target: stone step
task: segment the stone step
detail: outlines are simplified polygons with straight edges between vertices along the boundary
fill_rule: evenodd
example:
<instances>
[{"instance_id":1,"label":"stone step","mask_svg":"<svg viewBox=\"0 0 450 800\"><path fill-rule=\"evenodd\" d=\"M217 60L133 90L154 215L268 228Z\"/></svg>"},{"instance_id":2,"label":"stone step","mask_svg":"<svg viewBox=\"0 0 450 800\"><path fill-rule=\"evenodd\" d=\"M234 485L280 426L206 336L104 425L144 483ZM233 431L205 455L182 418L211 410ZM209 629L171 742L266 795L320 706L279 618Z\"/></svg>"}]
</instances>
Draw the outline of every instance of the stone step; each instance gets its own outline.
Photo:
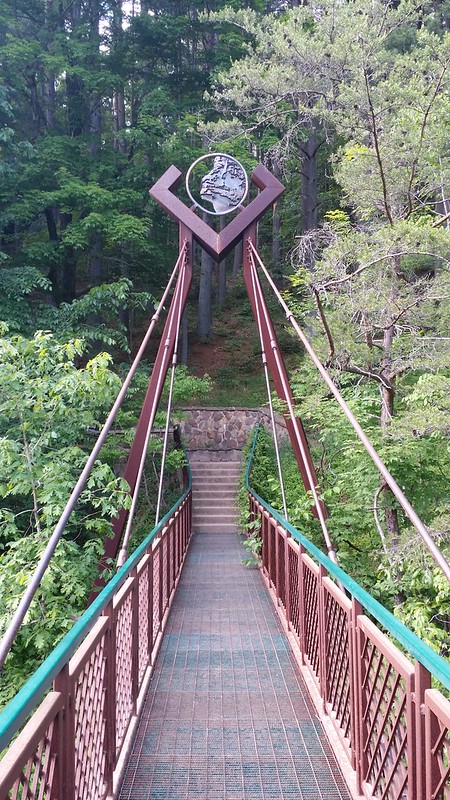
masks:
<instances>
[{"instance_id":1,"label":"stone step","mask_svg":"<svg viewBox=\"0 0 450 800\"><path fill-rule=\"evenodd\" d=\"M213 524L205 525L193 525L193 529L194 533L201 534L208 534L215 533L220 534L237 533L239 528L235 525L229 524L225 525L219 524Z\"/></svg>"},{"instance_id":2,"label":"stone step","mask_svg":"<svg viewBox=\"0 0 450 800\"><path fill-rule=\"evenodd\" d=\"M238 491L238 485L222 482L216 484L205 481L201 483L197 483L193 482L192 487L194 496L198 496L200 494L204 494L208 495L216 492L220 497L226 494L229 496L236 496Z\"/></svg>"},{"instance_id":3,"label":"stone step","mask_svg":"<svg viewBox=\"0 0 450 800\"><path fill-rule=\"evenodd\" d=\"M219 509L215 509L203 514L194 513L191 518L196 522L202 523L213 522L232 522L234 526L239 521L239 515L235 512L229 513L226 511L222 511Z\"/></svg>"},{"instance_id":4,"label":"stone step","mask_svg":"<svg viewBox=\"0 0 450 800\"><path fill-rule=\"evenodd\" d=\"M236 503L224 503L218 502L214 497L210 500L194 500L192 506L196 511L206 511L210 508L222 508L226 511L231 511L236 512Z\"/></svg>"},{"instance_id":5,"label":"stone step","mask_svg":"<svg viewBox=\"0 0 450 800\"><path fill-rule=\"evenodd\" d=\"M191 462L193 493L193 531L200 533L222 533L237 532L238 528L239 511L236 504L241 468L239 461L212 461L206 458L202 460L197 455L196 460Z\"/></svg>"},{"instance_id":6,"label":"stone step","mask_svg":"<svg viewBox=\"0 0 450 800\"><path fill-rule=\"evenodd\" d=\"M193 482L209 481L214 482L218 482L222 480L235 483L239 482L239 475L234 475L228 472L221 473L211 472L203 471L205 472L192 472L192 478Z\"/></svg>"},{"instance_id":7,"label":"stone step","mask_svg":"<svg viewBox=\"0 0 450 800\"><path fill-rule=\"evenodd\" d=\"M239 478L237 474L235 475L229 472L220 473L204 471L205 472L193 472L192 477L193 481L201 481L208 480L216 482L223 480L231 481L238 484Z\"/></svg>"},{"instance_id":8,"label":"stone step","mask_svg":"<svg viewBox=\"0 0 450 800\"><path fill-rule=\"evenodd\" d=\"M208 470L212 472L220 471L225 472L239 472L241 468L239 461L194 461L191 465L191 469L200 472L204 470Z\"/></svg>"}]
</instances>

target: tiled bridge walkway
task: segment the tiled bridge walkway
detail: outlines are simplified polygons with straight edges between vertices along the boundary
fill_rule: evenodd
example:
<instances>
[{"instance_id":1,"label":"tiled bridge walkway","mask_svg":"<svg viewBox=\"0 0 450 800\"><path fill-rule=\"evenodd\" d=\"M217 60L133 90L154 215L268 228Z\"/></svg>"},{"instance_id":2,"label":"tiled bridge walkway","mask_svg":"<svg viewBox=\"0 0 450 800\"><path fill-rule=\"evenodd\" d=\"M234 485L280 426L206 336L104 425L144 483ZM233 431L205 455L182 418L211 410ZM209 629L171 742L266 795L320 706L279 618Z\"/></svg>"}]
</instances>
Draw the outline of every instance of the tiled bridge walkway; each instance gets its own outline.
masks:
<instances>
[{"instance_id":1,"label":"tiled bridge walkway","mask_svg":"<svg viewBox=\"0 0 450 800\"><path fill-rule=\"evenodd\" d=\"M350 796L319 721L258 570L244 568L241 562L243 552L236 534L197 534L193 538L150 686L120 794L120 800L269 800L322 800L347 800Z\"/></svg>"}]
</instances>

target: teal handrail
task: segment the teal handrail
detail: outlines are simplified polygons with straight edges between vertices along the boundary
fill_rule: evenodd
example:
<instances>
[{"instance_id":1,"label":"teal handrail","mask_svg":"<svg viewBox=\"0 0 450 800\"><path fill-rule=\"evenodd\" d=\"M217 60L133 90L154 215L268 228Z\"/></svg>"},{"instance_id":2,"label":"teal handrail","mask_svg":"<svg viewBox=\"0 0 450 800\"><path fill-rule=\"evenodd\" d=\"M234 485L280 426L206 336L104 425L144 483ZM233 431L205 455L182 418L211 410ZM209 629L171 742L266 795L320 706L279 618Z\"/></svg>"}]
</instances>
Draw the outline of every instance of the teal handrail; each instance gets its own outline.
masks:
<instances>
[{"instance_id":1,"label":"teal handrail","mask_svg":"<svg viewBox=\"0 0 450 800\"><path fill-rule=\"evenodd\" d=\"M335 564L267 502L257 494L250 484L250 474L260 428L258 425L254 436L246 472L246 488L252 495L282 526L296 541L304 547L315 560L325 567L328 573L332 575L385 629L401 643L403 647L450 691L450 664L441 656L434 651L380 603L375 599L341 568Z\"/></svg>"},{"instance_id":2,"label":"teal handrail","mask_svg":"<svg viewBox=\"0 0 450 800\"><path fill-rule=\"evenodd\" d=\"M183 442L182 447L185 454L188 473L188 486L182 495L149 534L108 583L88 608L19 691L11 700L0 714L0 750L6 748L27 717L40 701L57 676L68 662L78 647L88 634L106 606L124 583L132 570L138 563L154 538L158 535L170 518L184 502L192 487L192 476L189 461L185 447Z\"/></svg>"}]
</instances>

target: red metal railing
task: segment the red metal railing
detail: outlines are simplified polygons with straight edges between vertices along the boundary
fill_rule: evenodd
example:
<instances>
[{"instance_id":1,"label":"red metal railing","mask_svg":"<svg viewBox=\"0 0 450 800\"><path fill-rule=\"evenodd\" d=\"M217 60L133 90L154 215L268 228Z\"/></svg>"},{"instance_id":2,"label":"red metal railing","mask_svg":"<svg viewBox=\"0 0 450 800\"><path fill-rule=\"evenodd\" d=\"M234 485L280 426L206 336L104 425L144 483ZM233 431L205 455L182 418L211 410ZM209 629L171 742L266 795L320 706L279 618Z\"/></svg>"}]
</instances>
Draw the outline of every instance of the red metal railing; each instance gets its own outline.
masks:
<instances>
[{"instance_id":1,"label":"red metal railing","mask_svg":"<svg viewBox=\"0 0 450 800\"><path fill-rule=\"evenodd\" d=\"M250 520L261 519L262 568L282 620L295 641L300 653L301 666L312 680L316 700L333 726L353 772L357 791L366 796L394 800L448 800L450 796L450 703L439 690L431 689L431 677L436 674L443 685L450 690L450 666L415 636L258 496L250 487L248 480ZM388 637L393 636L410 651L405 655ZM373 617L378 618L386 633L374 624ZM344 592L331 577L346 587Z\"/></svg>"},{"instance_id":2,"label":"red metal railing","mask_svg":"<svg viewBox=\"0 0 450 800\"><path fill-rule=\"evenodd\" d=\"M56 674L52 688L8 750L0 764L0 800L100 800L112 796L128 751L128 746L150 675L191 535L191 482L182 497L110 582L75 626L78 632L68 634L58 647L61 653L55 668L47 659L38 673ZM37 673L1 716L0 741L3 747L14 734L24 709L37 702L45 690L45 679L36 678ZM72 656L74 635L81 643Z\"/></svg>"}]
</instances>

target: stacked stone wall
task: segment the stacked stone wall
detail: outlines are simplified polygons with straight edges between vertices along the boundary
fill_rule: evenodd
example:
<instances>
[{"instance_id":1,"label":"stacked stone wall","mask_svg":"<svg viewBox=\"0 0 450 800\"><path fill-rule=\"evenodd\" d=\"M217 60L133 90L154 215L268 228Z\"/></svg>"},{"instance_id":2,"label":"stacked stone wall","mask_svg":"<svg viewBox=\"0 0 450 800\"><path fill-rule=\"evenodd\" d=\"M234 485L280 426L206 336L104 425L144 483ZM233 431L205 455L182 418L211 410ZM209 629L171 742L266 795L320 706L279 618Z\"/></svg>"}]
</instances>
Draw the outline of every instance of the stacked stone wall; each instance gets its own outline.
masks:
<instances>
[{"instance_id":1,"label":"stacked stone wall","mask_svg":"<svg viewBox=\"0 0 450 800\"><path fill-rule=\"evenodd\" d=\"M211 454L216 453L222 458L227 454L230 459L240 457L240 452L257 424L261 424L267 429L272 431L271 419L267 409L233 408L186 408L182 409L184 419L180 422L187 449L191 452L209 450ZM282 416L276 414L277 436L286 435L286 426Z\"/></svg>"}]
</instances>

